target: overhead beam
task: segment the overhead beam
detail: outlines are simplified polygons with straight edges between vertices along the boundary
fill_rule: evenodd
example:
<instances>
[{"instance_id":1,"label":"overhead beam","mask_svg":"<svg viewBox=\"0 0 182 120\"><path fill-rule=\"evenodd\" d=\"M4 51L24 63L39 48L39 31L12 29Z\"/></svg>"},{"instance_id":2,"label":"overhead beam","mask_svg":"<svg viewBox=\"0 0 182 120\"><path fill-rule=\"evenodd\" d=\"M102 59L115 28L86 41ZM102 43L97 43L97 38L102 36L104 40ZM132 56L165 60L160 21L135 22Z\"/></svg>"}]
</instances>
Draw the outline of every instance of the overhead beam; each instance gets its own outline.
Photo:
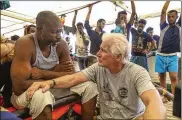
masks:
<instances>
[{"instance_id":1,"label":"overhead beam","mask_svg":"<svg viewBox=\"0 0 182 120\"><path fill-rule=\"evenodd\" d=\"M7 32L5 33L3 33L3 35L16 31L23 29L25 28L23 27L21 27Z\"/></svg>"},{"instance_id":2,"label":"overhead beam","mask_svg":"<svg viewBox=\"0 0 182 120\"><path fill-rule=\"evenodd\" d=\"M27 15L17 12L10 10L4 10L10 12L21 15L25 16L30 17L33 19L36 19L34 17Z\"/></svg>"},{"instance_id":3,"label":"overhead beam","mask_svg":"<svg viewBox=\"0 0 182 120\"><path fill-rule=\"evenodd\" d=\"M58 16L62 15L63 14L68 14L75 11L76 9L77 11L85 8L89 6L89 5L93 5L98 3L102 1L98 1L96 2L95 2L88 4L75 8L74 8L67 10L59 12L57 12L55 13L59 15Z\"/></svg>"},{"instance_id":4,"label":"overhead beam","mask_svg":"<svg viewBox=\"0 0 182 120\"><path fill-rule=\"evenodd\" d=\"M2 18L0 19L2 20L15 23L17 24L18 22L15 21ZM2 29L2 28L1 27L1 29Z\"/></svg>"},{"instance_id":5,"label":"overhead beam","mask_svg":"<svg viewBox=\"0 0 182 120\"><path fill-rule=\"evenodd\" d=\"M17 23L13 24L3 27L0 28L2 29L6 28L19 24L27 23L25 22L20 22L22 23Z\"/></svg>"},{"instance_id":6,"label":"overhead beam","mask_svg":"<svg viewBox=\"0 0 182 120\"><path fill-rule=\"evenodd\" d=\"M27 22L29 22L35 24L35 20L29 19L16 15L3 10L1 10L1 15L6 16L12 18L13 18Z\"/></svg>"}]
</instances>

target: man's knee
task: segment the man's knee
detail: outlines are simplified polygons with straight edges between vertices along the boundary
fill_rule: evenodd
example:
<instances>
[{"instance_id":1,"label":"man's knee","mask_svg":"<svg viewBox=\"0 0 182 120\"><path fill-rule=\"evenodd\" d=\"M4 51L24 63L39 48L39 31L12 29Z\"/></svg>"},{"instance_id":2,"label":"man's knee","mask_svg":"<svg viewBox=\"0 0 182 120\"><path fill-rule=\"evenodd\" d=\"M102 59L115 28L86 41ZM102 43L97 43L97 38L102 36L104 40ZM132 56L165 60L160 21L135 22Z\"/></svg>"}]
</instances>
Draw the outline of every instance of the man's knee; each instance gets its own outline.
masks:
<instances>
[{"instance_id":1,"label":"man's knee","mask_svg":"<svg viewBox=\"0 0 182 120\"><path fill-rule=\"evenodd\" d=\"M30 102L30 107L29 105L30 109L30 113L34 119L35 118L43 111L43 110L47 105L51 105L52 106L54 102L54 98L52 94L50 94L52 93L48 91L44 93L43 94L42 89L38 90L37 90L32 97L31 101Z\"/></svg>"},{"instance_id":2,"label":"man's knee","mask_svg":"<svg viewBox=\"0 0 182 120\"><path fill-rule=\"evenodd\" d=\"M171 81L176 81L177 79L177 73L169 73L169 74Z\"/></svg>"},{"instance_id":3,"label":"man's knee","mask_svg":"<svg viewBox=\"0 0 182 120\"><path fill-rule=\"evenodd\" d=\"M82 104L83 103L84 103L88 101L94 97L96 97L98 94L98 90L96 84L94 82L88 81L90 82L87 82L85 90L83 94Z\"/></svg>"},{"instance_id":4,"label":"man's knee","mask_svg":"<svg viewBox=\"0 0 182 120\"><path fill-rule=\"evenodd\" d=\"M159 73L159 75L160 79L164 79L165 81L166 77L166 73Z\"/></svg>"},{"instance_id":5,"label":"man's knee","mask_svg":"<svg viewBox=\"0 0 182 120\"><path fill-rule=\"evenodd\" d=\"M43 93L41 89L40 89L36 91L35 92L32 97L32 100L37 100L35 99L44 100L42 99L46 96L45 95L49 96L49 91L48 91L44 93Z\"/></svg>"},{"instance_id":6,"label":"man's knee","mask_svg":"<svg viewBox=\"0 0 182 120\"><path fill-rule=\"evenodd\" d=\"M98 91L97 87L95 83L91 81L87 81L87 82L82 83L75 86L70 89L71 91L80 95L81 97L82 95L82 103L84 103L88 101L94 97L98 95Z\"/></svg>"},{"instance_id":7,"label":"man's knee","mask_svg":"<svg viewBox=\"0 0 182 120\"><path fill-rule=\"evenodd\" d=\"M171 81L176 81L177 80L177 76L175 75L171 75L170 77Z\"/></svg>"},{"instance_id":8,"label":"man's knee","mask_svg":"<svg viewBox=\"0 0 182 120\"><path fill-rule=\"evenodd\" d=\"M85 88L89 91L97 90L97 87L95 83L91 81L88 81L86 84L87 87Z\"/></svg>"}]
</instances>

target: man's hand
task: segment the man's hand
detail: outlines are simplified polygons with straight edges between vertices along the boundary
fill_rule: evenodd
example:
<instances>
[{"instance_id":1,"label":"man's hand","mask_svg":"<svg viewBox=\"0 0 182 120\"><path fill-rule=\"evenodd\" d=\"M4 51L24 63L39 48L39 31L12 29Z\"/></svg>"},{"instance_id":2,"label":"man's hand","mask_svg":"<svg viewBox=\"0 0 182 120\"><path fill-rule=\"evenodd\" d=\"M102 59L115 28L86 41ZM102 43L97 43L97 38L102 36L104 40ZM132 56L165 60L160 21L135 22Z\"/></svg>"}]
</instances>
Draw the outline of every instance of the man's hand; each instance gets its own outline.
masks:
<instances>
[{"instance_id":1,"label":"man's hand","mask_svg":"<svg viewBox=\"0 0 182 120\"><path fill-rule=\"evenodd\" d=\"M93 6L93 4L89 4L88 7L89 7L89 11L91 11Z\"/></svg>"},{"instance_id":2,"label":"man's hand","mask_svg":"<svg viewBox=\"0 0 182 120\"><path fill-rule=\"evenodd\" d=\"M126 28L126 24L125 24L124 20L121 20L121 26L124 30Z\"/></svg>"},{"instance_id":3,"label":"man's hand","mask_svg":"<svg viewBox=\"0 0 182 120\"><path fill-rule=\"evenodd\" d=\"M70 72L74 71L74 66L72 61L67 61L65 62L64 62L55 66L53 70L53 71L58 72L62 72L60 71L66 72Z\"/></svg>"},{"instance_id":4,"label":"man's hand","mask_svg":"<svg viewBox=\"0 0 182 120\"><path fill-rule=\"evenodd\" d=\"M151 52L146 49L141 52L144 54L149 54Z\"/></svg>"},{"instance_id":5,"label":"man's hand","mask_svg":"<svg viewBox=\"0 0 182 120\"><path fill-rule=\"evenodd\" d=\"M75 10L75 15L77 15L78 11L79 10Z\"/></svg>"},{"instance_id":6,"label":"man's hand","mask_svg":"<svg viewBox=\"0 0 182 120\"><path fill-rule=\"evenodd\" d=\"M39 89L43 89L42 90L43 93L49 90L53 84L53 82L49 80L50 81L40 82L35 82L27 89L26 94L26 99L27 101L31 99L35 92L36 91Z\"/></svg>"},{"instance_id":7,"label":"man's hand","mask_svg":"<svg viewBox=\"0 0 182 120\"><path fill-rule=\"evenodd\" d=\"M44 76L43 71L35 67L32 68L31 78L35 80L40 79L42 79Z\"/></svg>"}]
</instances>

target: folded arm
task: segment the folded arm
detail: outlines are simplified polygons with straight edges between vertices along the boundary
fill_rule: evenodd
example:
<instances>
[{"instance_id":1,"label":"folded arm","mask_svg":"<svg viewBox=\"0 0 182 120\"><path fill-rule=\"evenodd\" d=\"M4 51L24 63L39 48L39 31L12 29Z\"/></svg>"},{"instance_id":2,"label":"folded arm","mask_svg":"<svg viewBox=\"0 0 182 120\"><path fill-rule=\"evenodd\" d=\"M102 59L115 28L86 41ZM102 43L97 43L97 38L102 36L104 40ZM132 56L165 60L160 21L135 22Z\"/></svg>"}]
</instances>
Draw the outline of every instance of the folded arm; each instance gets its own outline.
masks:
<instances>
[{"instance_id":1,"label":"folded arm","mask_svg":"<svg viewBox=\"0 0 182 120\"><path fill-rule=\"evenodd\" d=\"M48 79L52 79L66 75L71 74L75 72L74 66L72 60L71 60L68 46L66 42L62 40L57 46L57 53L59 57L59 64L55 66L53 70L42 70L34 67L32 70L32 78L35 79L43 79L47 80Z\"/></svg>"},{"instance_id":2,"label":"folded arm","mask_svg":"<svg viewBox=\"0 0 182 120\"><path fill-rule=\"evenodd\" d=\"M34 83L27 91L27 95L26 93L27 99L33 98L32 97L35 91L41 88L43 92L45 92L51 88L69 88L80 83L88 81L87 77L81 72L76 73L71 75L68 75L54 79L55 80L48 80L44 82L34 82Z\"/></svg>"}]
</instances>

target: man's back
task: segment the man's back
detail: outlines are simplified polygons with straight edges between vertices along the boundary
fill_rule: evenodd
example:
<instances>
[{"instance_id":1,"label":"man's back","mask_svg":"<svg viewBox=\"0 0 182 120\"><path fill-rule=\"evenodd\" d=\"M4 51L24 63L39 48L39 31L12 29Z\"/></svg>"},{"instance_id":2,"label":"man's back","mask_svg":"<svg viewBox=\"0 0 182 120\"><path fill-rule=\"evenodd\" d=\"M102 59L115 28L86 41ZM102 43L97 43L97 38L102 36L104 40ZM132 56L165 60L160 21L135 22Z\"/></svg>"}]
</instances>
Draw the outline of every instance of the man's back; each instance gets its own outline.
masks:
<instances>
[{"instance_id":1,"label":"man's back","mask_svg":"<svg viewBox=\"0 0 182 120\"><path fill-rule=\"evenodd\" d=\"M140 95L145 91L150 89L154 89L154 87L150 81L150 77L145 69L135 64L128 62L120 72L116 74L112 74L108 69L98 66L98 64L97 63L92 66L89 68L82 71L88 78L90 80L92 80L96 82L98 86L100 100L100 109L101 117L104 119L112 118L113 119L131 119L135 117L144 112L144 105L140 99Z\"/></svg>"}]
</instances>

